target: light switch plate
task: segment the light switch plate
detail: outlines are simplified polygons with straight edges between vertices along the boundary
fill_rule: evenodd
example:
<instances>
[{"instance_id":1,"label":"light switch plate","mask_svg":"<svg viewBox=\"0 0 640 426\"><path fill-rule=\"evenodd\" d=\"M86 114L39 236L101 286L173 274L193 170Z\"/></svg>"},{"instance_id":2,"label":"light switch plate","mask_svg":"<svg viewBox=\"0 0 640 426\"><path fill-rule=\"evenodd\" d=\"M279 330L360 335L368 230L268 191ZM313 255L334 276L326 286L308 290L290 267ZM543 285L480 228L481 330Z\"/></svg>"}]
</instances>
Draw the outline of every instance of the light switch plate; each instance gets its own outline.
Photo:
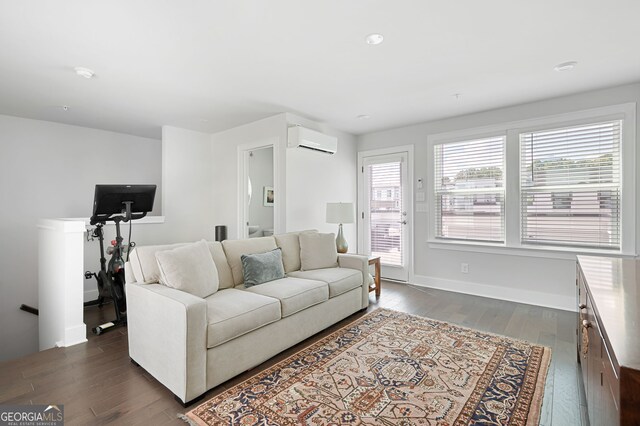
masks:
<instances>
[{"instance_id":1,"label":"light switch plate","mask_svg":"<svg viewBox=\"0 0 640 426\"><path fill-rule=\"evenodd\" d=\"M423 192L417 192L416 195L416 201L419 202L424 202L426 198L425 197L425 193Z\"/></svg>"},{"instance_id":2,"label":"light switch plate","mask_svg":"<svg viewBox=\"0 0 640 426\"><path fill-rule=\"evenodd\" d=\"M426 203L419 203L419 202L415 204L416 208L416 212L424 212L424 213L428 212L428 204Z\"/></svg>"}]
</instances>

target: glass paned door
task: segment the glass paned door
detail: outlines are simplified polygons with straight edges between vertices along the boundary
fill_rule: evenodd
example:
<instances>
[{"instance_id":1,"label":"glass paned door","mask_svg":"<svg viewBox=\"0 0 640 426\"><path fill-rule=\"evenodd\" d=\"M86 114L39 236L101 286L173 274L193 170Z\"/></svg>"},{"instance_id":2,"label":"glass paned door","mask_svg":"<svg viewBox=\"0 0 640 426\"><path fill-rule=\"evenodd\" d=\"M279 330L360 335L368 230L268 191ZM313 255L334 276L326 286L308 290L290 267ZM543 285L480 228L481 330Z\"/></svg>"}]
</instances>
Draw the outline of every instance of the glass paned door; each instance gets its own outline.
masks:
<instances>
[{"instance_id":1,"label":"glass paned door","mask_svg":"<svg viewBox=\"0 0 640 426\"><path fill-rule=\"evenodd\" d=\"M406 202L407 157L406 152L390 155L365 157L363 161L362 173L364 174L364 208L360 215L363 221L365 237L365 247L371 255L381 257L381 277L404 281L408 281L408 262L407 237L410 225L408 216L409 208Z\"/></svg>"}]
</instances>

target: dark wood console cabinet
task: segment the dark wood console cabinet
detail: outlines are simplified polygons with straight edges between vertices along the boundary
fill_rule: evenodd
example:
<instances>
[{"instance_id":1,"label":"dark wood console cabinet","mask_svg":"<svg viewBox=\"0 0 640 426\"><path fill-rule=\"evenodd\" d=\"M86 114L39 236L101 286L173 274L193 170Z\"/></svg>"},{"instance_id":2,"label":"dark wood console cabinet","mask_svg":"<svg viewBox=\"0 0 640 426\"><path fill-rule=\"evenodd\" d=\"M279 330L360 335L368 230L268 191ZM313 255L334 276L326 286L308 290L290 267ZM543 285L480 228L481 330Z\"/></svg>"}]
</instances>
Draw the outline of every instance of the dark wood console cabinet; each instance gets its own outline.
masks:
<instances>
[{"instance_id":1,"label":"dark wood console cabinet","mask_svg":"<svg viewBox=\"0 0 640 426\"><path fill-rule=\"evenodd\" d=\"M608 425L640 425L640 262L632 259L626 259L586 256L578 256L576 279L579 311L577 328L578 334L577 356L580 364L587 402L588 413L591 426Z\"/></svg>"}]
</instances>

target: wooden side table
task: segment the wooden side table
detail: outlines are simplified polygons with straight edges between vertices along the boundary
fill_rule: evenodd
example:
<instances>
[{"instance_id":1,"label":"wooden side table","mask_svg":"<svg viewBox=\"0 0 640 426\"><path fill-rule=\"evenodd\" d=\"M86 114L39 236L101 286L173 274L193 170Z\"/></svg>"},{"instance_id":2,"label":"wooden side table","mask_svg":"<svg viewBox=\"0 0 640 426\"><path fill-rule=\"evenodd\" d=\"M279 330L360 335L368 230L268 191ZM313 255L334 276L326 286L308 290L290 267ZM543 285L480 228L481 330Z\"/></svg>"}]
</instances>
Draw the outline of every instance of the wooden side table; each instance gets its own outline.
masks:
<instances>
[{"instance_id":1,"label":"wooden side table","mask_svg":"<svg viewBox=\"0 0 640 426\"><path fill-rule=\"evenodd\" d=\"M380 256L369 256L368 265L374 265L374 269L375 273L373 279L374 281L372 286L369 286L369 292L374 291L375 289L375 294L376 298L380 296L381 289L380 272Z\"/></svg>"}]
</instances>

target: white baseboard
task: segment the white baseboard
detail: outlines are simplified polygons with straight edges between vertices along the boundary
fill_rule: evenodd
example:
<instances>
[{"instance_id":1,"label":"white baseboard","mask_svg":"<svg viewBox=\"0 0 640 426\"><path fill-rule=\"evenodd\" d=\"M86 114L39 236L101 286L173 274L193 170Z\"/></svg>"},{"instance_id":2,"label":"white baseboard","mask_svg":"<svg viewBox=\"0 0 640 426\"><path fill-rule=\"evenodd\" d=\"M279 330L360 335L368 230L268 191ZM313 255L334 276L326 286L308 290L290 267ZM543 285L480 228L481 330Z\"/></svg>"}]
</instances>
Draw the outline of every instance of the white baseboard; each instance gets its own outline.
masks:
<instances>
[{"instance_id":1,"label":"white baseboard","mask_svg":"<svg viewBox=\"0 0 640 426\"><path fill-rule=\"evenodd\" d=\"M414 275L412 280L408 283L419 286L455 292L490 298L510 301L534 305L575 312L577 310L575 297L552 294L520 289L469 282L464 281L450 280L440 278L418 275Z\"/></svg>"},{"instance_id":2,"label":"white baseboard","mask_svg":"<svg viewBox=\"0 0 640 426\"><path fill-rule=\"evenodd\" d=\"M67 347L83 343L87 341L86 334L86 325L83 323L75 326L65 328L64 333L64 340L56 343L56 346L61 347Z\"/></svg>"},{"instance_id":3,"label":"white baseboard","mask_svg":"<svg viewBox=\"0 0 640 426\"><path fill-rule=\"evenodd\" d=\"M89 290L85 290L84 293L84 302L92 301L97 299L99 295L97 288L95 289Z\"/></svg>"}]
</instances>

